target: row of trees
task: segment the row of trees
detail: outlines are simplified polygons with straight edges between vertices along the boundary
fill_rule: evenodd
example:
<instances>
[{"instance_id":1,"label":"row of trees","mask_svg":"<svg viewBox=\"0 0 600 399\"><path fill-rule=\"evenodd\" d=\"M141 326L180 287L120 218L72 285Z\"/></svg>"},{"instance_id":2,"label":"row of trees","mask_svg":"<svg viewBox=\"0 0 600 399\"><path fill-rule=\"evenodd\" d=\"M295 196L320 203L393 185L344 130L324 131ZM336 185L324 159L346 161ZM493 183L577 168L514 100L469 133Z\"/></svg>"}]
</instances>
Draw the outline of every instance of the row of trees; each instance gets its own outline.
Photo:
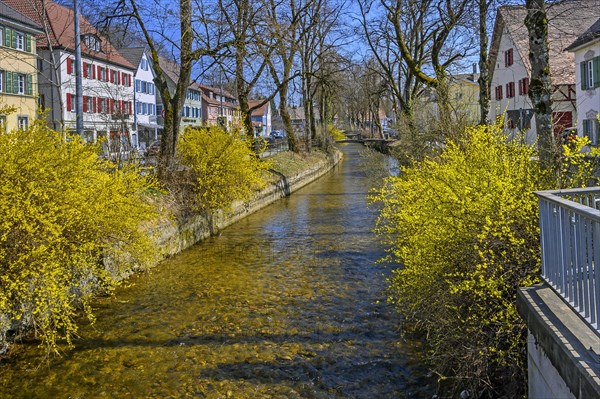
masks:
<instances>
[{"instance_id":1,"label":"row of trees","mask_svg":"<svg viewBox=\"0 0 600 399\"><path fill-rule=\"evenodd\" d=\"M210 71L216 71L231 83L238 100L247 139L253 140L251 113L276 98L292 151L300 150L288 111L290 88L300 81L302 100L306 114L304 134L309 144L317 135L317 119L332 121L334 90L329 86L331 74L335 74L338 60L334 51L339 33L339 19L343 4L332 0L290 0L281 2L272 0L252 1L247 0L198 2L191 0L180 0L176 3L155 2L150 5L138 0L121 0L109 9L104 6L88 5L88 13L95 15L95 24L104 26L111 39L126 45L133 40L148 46L157 76L155 81L164 105L164 133L162 137L159 167L159 174L163 175L175 166L175 150L180 128L181 110L190 81L199 79ZM166 55L179 65L175 90L170 91L167 82L166 66L161 63L161 55ZM253 106L249 104L249 97L258 90L262 93L263 101ZM320 101L319 116L315 115L313 105Z\"/></svg>"}]
</instances>

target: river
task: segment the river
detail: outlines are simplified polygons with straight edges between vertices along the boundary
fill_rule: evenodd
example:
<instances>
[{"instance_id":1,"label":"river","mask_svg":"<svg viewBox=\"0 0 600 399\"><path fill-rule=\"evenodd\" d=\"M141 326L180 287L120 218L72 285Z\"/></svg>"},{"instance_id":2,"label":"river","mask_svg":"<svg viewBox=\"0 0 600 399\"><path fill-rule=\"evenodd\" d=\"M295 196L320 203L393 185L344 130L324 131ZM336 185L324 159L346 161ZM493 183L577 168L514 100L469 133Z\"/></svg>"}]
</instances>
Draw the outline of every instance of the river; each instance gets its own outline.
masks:
<instances>
[{"instance_id":1,"label":"river","mask_svg":"<svg viewBox=\"0 0 600 399\"><path fill-rule=\"evenodd\" d=\"M418 342L400 339L399 317L385 300L387 266L376 262L384 253L372 232L376 211L367 207L366 196L370 183L361 161L359 145L342 146L346 158L334 171L279 202L246 218L213 237L167 260L151 272L137 275L117 290L114 297L95 301L97 320L93 325L83 323L73 348L61 347L61 356L47 356L35 343L22 345L12 359L0 365L1 398L386 398L430 398L434 392L431 380L417 360Z\"/></svg>"}]
</instances>

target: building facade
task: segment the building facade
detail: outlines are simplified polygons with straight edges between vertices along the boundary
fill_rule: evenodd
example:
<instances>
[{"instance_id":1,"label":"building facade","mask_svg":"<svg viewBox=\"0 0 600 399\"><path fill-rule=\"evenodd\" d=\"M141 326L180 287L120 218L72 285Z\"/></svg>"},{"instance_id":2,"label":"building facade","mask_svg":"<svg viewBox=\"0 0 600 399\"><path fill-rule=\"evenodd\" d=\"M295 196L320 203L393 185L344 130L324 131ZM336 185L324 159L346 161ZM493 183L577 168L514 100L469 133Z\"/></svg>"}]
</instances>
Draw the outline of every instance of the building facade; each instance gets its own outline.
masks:
<instances>
[{"instance_id":1,"label":"building facade","mask_svg":"<svg viewBox=\"0 0 600 399\"><path fill-rule=\"evenodd\" d=\"M119 50L122 55L133 65L137 67L134 77L134 96L133 100L134 106L133 121L132 144L136 149L145 150L153 143L158 140L162 125L158 123L161 102L154 83L155 73L145 47L138 47L134 48L124 48Z\"/></svg>"},{"instance_id":2,"label":"building facade","mask_svg":"<svg viewBox=\"0 0 600 399\"><path fill-rule=\"evenodd\" d=\"M133 76L135 69L85 18L80 17L82 62L80 68L83 86L82 108L83 112L83 130L82 135L89 143L105 137L103 146L108 154L122 151L131 147L131 137L133 118ZM49 1L44 2L13 0L4 1L32 19L38 18L40 25L49 27L47 32L37 37L38 60L39 100L40 107L45 111L50 124L54 129L75 132L76 118L76 76L74 24L74 15L71 9Z\"/></svg>"},{"instance_id":3,"label":"building facade","mask_svg":"<svg viewBox=\"0 0 600 399\"><path fill-rule=\"evenodd\" d=\"M36 35L43 33L40 25L8 5L0 1L0 130L9 131L19 128L26 128L37 116L38 81L37 68Z\"/></svg>"},{"instance_id":4,"label":"building facade","mask_svg":"<svg viewBox=\"0 0 600 399\"><path fill-rule=\"evenodd\" d=\"M203 104L202 117L203 126L215 126L220 125L228 129L238 128L241 122L239 107L235 96L222 89L199 84L195 86L202 91Z\"/></svg>"},{"instance_id":5,"label":"building facade","mask_svg":"<svg viewBox=\"0 0 600 399\"><path fill-rule=\"evenodd\" d=\"M264 104L256 108L252 113L251 119L254 129L254 135L257 137L267 137L271 135L272 126L272 122L271 107L270 100ZM249 100L249 107L253 108L259 105L265 100Z\"/></svg>"},{"instance_id":6,"label":"building facade","mask_svg":"<svg viewBox=\"0 0 600 399\"><path fill-rule=\"evenodd\" d=\"M524 22L527 13L524 6L503 6L498 9L490 50L491 84L491 105L490 116L492 120L504 116L504 128L509 136L523 140L528 143L534 143L537 139L536 127L532 105L528 96L531 67L528 56L529 52L529 43L528 32ZM596 0L573 0L554 3L547 8L548 22L549 58L553 87L553 121L557 138L565 128L573 126L577 119L575 75L573 54L564 49L570 44L600 17L600 9Z\"/></svg>"},{"instance_id":7,"label":"building facade","mask_svg":"<svg viewBox=\"0 0 600 399\"><path fill-rule=\"evenodd\" d=\"M598 118L600 114L600 18L594 24L571 45L567 49L573 52L575 57L576 87L576 94L578 114L577 119L577 131L579 136L586 136L590 138L592 145L596 145L600 144L600 122Z\"/></svg>"}]
</instances>

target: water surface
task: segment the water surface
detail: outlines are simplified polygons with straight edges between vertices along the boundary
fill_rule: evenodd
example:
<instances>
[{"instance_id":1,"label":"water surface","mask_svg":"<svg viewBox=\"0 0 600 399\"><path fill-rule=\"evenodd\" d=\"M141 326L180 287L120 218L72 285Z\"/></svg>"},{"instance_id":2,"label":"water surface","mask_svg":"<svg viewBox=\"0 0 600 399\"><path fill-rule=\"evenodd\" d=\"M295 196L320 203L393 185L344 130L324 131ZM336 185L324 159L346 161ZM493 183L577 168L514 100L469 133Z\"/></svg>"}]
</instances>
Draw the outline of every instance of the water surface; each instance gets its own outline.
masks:
<instances>
[{"instance_id":1,"label":"water surface","mask_svg":"<svg viewBox=\"0 0 600 399\"><path fill-rule=\"evenodd\" d=\"M97 322L93 326L83 325L73 349L64 348L63 356L45 358L42 350L34 345L25 346L11 362L0 365L0 398L55 398L378 398L429 397L433 394L424 370L414 358L416 344L400 339L398 317L385 302L385 266L375 262L384 255L372 232L376 213L365 204L370 182L361 166L360 145L344 146L345 160L331 173L287 198L227 228L220 236L209 239L166 261L152 272L136 276L112 298L102 299L96 303Z\"/></svg>"}]
</instances>

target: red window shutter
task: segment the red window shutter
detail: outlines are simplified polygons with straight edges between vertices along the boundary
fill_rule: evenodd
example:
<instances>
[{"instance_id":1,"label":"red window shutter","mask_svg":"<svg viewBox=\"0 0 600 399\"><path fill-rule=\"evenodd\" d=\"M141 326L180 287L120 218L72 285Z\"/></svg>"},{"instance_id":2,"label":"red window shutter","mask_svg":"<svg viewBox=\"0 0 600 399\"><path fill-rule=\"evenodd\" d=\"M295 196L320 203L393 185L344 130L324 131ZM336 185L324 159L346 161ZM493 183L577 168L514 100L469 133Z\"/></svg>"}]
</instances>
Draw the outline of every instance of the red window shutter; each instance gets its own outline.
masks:
<instances>
[{"instance_id":1,"label":"red window shutter","mask_svg":"<svg viewBox=\"0 0 600 399\"><path fill-rule=\"evenodd\" d=\"M72 60L71 58L67 58L67 73L68 75L72 74L73 71Z\"/></svg>"},{"instance_id":2,"label":"red window shutter","mask_svg":"<svg viewBox=\"0 0 600 399\"><path fill-rule=\"evenodd\" d=\"M509 51L509 65L512 65L513 63L513 51L512 47Z\"/></svg>"},{"instance_id":3,"label":"red window shutter","mask_svg":"<svg viewBox=\"0 0 600 399\"><path fill-rule=\"evenodd\" d=\"M97 97L92 97L92 107L93 107L92 111L93 113L97 113Z\"/></svg>"},{"instance_id":4,"label":"red window shutter","mask_svg":"<svg viewBox=\"0 0 600 399\"><path fill-rule=\"evenodd\" d=\"M89 77L87 75L87 65L89 65L85 62L83 62L83 77L85 78Z\"/></svg>"},{"instance_id":5,"label":"red window shutter","mask_svg":"<svg viewBox=\"0 0 600 399\"><path fill-rule=\"evenodd\" d=\"M88 106L87 101L88 97L87 96L83 96L83 113L88 112Z\"/></svg>"},{"instance_id":6,"label":"red window shutter","mask_svg":"<svg viewBox=\"0 0 600 399\"><path fill-rule=\"evenodd\" d=\"M99 66L97 66L97 79L100 80L101 80L101 67Z\"/></svg>"},{"instance_id":7,"label":"red window shutter","mask_svg":"<svg viewBox=\"0 0 600 399\"><path fill-rule=\"evenodd\" d=\"M529 90L529 78L524 78L523 81L523 90L525 95L527 95Z\"/></svg>"},{"instance_id":8,"label":"red window shutter","mask_svg":"<svg viewBox=\"0 0 600 399\"><path fill-rule=\"evenodd\" d=\"M132 85L133 78L132 75L128 75L128 87L131 87Z\"/></svg>"},{"instance_id":9,"label":"red window shutter","mask_svg":"<svg viewBox=\"0 0 600 399\"><path fill-rule=\"evenodd\" d=\"M92 64L92 79L96 79L96 69Z\"/></svg>"},{"instance_id":10,"label":"red window shutter","mask_svg":"<svg viewBox=\"0 0 600 399\"><path fill-rule=\"evenodd\" d=\"M66 105L67 111L71 111L72 109L72 95L69 93L67 93L66 102L67 103Z\"/></svg>"},{"instance_id":11,"label":"red window shutter","mask_svg":"<svg viewBox=\"0 0 600 399\"><path fill-rule=\"evenodd\" d=\"M132 103L130 100L128 103L128 114L132 114Z\"/></svg>"},{"instance_id":12,"label":"red window shutter","mask_svg":"<svg viewBox=\"0 0 600 399\"><path fill-rule=\"evenodd\" d=\"M108 102L108 113L111 114L113 113L114 105L114 99L109 99Z\"/></svg>"},{"instance_id":13,"label":"red window shutter","mask_svg":"<svg viewBox=\"0 0 600 399\"><path fill-rule=\"evenodd\" d=\"M121 83L121 75L122 75L121 71L116 71L117 79L117 84L120 85Z\"/></svg>"},{"instance_id":14,"label":"red window shutter","mask_svg":"<svg viewBox=\"0 0 600 399\"><path fill-rule=\"evenodd\" d=\"M519 85L519 95L522 95L523 93L523 79L522 79L518 81Z\"/></svg>"}]
</instances>

